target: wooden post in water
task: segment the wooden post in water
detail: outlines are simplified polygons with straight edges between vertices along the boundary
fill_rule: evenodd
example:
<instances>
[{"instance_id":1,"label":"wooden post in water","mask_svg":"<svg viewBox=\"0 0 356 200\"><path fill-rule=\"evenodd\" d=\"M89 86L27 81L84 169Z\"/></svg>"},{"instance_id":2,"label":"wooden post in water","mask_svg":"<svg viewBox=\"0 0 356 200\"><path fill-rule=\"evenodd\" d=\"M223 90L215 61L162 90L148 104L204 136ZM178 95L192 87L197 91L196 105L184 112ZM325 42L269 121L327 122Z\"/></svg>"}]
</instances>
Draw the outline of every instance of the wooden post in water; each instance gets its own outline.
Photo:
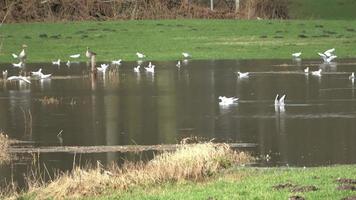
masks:
<instances>
[{"instance_id":1,"label":"wooden post in water","mask_svg":"<svg viewBox=\"0 0 356 200\"><path fill-rule=\"evenodd\" d=\"M96 55L92 55L90 59L91 59L91 71L93 74L95 79L96 77L97 72L96 65Z\"/></svg>"},{"instance_id":2,"label":"wooden post in water","mask_svg":"<svg viewBox=\"0 0 356 200\"><path fill-rule=\"evenodd\" d=\"M95 71L96 70L95 66L96 62L96 57L97 56L93 55L91 57L91 71Z\"/></svg>"},{"instance_id":3,"label":"wooden post in water","mask_svg":"<svg viewBox=\"0 0 356 200\"><path fill-rule=\"evenodd\" d=\"M235 11L236 13L239 12L240 6L240 0L235 0Z\"/></svg>"}]
</instances>

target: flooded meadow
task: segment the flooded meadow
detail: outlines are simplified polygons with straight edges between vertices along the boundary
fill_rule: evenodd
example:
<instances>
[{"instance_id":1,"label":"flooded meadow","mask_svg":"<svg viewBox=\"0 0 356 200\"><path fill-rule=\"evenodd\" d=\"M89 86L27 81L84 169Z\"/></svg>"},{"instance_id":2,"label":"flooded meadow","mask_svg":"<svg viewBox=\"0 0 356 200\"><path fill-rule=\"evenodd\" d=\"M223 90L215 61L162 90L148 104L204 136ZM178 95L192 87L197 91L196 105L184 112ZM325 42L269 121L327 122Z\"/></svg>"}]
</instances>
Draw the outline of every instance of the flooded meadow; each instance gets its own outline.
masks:
<instances>
[{"instance_id":1,"label":"flooded meadow","mask_svg":"<svg viewBox=\"0 0 356 200\"><path fill-rule=\"evenodd\" d=\"M25 74L40 69L53 77L45 79L30 77L31 84L21 81L0 81L0 129L12 139L23 141L15 147L29 147L101 146L175 144L185 137L194 137L228 143L246 143L255 145L243 148L261 159L255 164L262 166L315 166L335 164L348 164L356 162L356 147L353 143L356 139L356 98L354 81L349 79L350 73L356 71L356 60L345 59L329 64L322 64L320 60L305 60L301 61L287 60L210 60L206 61L190 60L183 62L179 69L176 62L152 62L156 67L154 72L146 72L144 68L149 63L144 61L141 65L141 72L134 72L137 62L124 62L120 65L110 65L105 74L98 72L96 77L89 73L90 67L85 63L72 63L69 67L64 64L58 66L51 63L41 63L27 64L21 71ZM103 163L120 162L127 160L149 159L152 155L148 152L140 153L107 152L80 154L54 152L56 153L41 153L37 158L51 170L56 169L66 170L72 168L74 159L76 163L85 163L98 160ZM24 159L18 159L10 164L0 166L0 181L19 179L31 164ZM8 70L8 76L17 75L21 69L14 68L8 63L0 63L0 71ZM219 96L235 97L239 98L237 102L230 105L219 105ZM277 94L286 96L284 108L274 106L274 101ZM322 75L318 76L303 71L307 66L312 72L322 68ZM238 78L237 71L250 72L248 77Z\"/></svg>"}]
</instances>

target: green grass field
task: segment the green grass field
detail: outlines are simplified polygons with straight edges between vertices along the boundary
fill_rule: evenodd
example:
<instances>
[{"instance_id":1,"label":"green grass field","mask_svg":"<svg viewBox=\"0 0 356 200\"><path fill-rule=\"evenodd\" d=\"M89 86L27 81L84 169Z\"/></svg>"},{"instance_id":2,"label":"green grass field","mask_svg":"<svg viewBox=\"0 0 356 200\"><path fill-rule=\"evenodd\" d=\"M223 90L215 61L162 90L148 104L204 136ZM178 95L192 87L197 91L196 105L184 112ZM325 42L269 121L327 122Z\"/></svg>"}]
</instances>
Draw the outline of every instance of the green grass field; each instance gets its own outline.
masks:
<instances>
[{"instance_id":1,"label":"green grass field","mask_svg":"<svg viewBox=\"0 0 356 200\"><path fill-rule=\"evenodd\" d=\"M217 177L205 182L197 183L188 182L177 184L166 184L162 186L150 186L133 189L121 194L114 191L107 195L103 195L99 197L88 199L125 199L129 200L136 199L150 199L154 200L183 199L187 200L192 199L212 200L231 199L287 199L291 196L298 195L308 199L340 199L352 196L356 196L356 192L349 190L341 190L337 189L340 184L336 180L339 178L349 178L356 179L356 168L353 164L348 166L322 167L302 169L303 168L249 168L235 169L223 175ZM274 185L290 183L296 186L282 189L273 189ZM315 186L316 191L303 191L302 186Z\"/></svg>"},{"instance_id":2,"label":"green grass field","mask_svg":"<svg viewBox=\"0 0 356 200\"><path fill-rule=\"evenodd\" d=\"M289 11L291 19L347 19L352 20L356 19L356 0L290 0L289 7Z\"/></svg>"},{"instance_id":3,"label":"green grass field","mask_svg":"<svg viewBox=\"0 0 356 200\"><path fill-rule=\"evenodd\" d=\"M136 60L135 52L144 52L149 60L174 60L181 59L181 51L192 53L193 59L229 59L290 58L292 52L303 51L302 58L318 58L317 52L336 47L336 54L340 57L349 58L356 57L356 22L345 20L308 20L263 20L259 21L245 20L144 20L142 21L125 21L91 22L10 24L6 24L0 27L3 38L3 43L0 55L0 62L15 62L10 53L19 53L22 44L28 44L28 62L48 62L59 58L65 61L69 59L69 55L79 53L84 54L87 46L98 54L97 59L101 61L108 61L120 58L125 61ZM82 56L81 61L86 59Z\"/></svg>"}]
</instances>

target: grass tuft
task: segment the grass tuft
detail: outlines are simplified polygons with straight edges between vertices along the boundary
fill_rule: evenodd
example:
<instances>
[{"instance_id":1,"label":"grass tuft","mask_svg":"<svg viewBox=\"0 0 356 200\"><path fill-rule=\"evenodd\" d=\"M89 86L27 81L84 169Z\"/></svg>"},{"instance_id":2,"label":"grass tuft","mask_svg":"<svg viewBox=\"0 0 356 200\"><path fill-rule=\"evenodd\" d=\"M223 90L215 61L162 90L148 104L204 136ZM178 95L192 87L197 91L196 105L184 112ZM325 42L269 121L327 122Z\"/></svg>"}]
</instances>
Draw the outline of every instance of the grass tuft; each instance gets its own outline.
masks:
<instances>
[{"instance_id":1,"label":"grass tuft","mask_svg":"<svg viewBox=\"0 0 356 200\"><path fill-rule=\"evenodd\" d=\"M7 135L3 133L0 133L0 164L7 163L9 160L10 162L9 150L9 146L10 144L9 139Z\"/></svg>"},{"instance_id":2,"label":"grass tuft","mask_svg":"<svg viewBox=\"0 0 356 200\"><path fill-rule=\"evenodd\" d=\"M46 96L38 100L40 101L42 105L56 105L60 104L61 101L62 100L55 97L48 97Z\"/></svg>"}]
</instances>

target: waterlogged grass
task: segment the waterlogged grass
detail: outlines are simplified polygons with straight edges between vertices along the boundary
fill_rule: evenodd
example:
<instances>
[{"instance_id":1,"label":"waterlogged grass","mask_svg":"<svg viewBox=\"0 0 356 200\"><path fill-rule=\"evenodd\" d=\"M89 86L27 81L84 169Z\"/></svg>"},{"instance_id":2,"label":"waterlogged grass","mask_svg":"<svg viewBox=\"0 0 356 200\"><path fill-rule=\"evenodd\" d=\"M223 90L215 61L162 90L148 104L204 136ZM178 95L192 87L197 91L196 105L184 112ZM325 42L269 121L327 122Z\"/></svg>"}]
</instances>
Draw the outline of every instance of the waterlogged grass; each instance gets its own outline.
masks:
<instances>
[{"instance_id":1,"label":"waterlogged grass","mask_svg":"<svg viewBox=\"0 0 356 200\"><path fill-rule=\"evenodd\" d=\"M339 178L351 178L356 179L356 165L342 166L308 168L306 169L298 168L238 168L205 182L196 183L194 182L187 182L180 184L167 184L160 186L155 186L142 188L138 188L122 193L114 192L110 195L102 196L96 199L150 199L161 200L176 199L244 199L282 199L284 200L296 195L304 197L306 199L341 199L345 197L355 196L356 192L349 190L341 190L337 189L341 184L336 181ZM291 183L294 187L287 187L283 189L274 189L275 185ZM305 192L301 191L303 186L315 186L308 188L317 191L309 191L304 187ZM292 190L298 190L293 192Z\"/></svg>"},{"instance_id":2,"label":"waterlogged grass","mask_svg":"<svg viewBox=\"0 0 356 200\"><path fill-rule=\"evenodd\" d=\"M124 60L136 60L135 52L144 52L149 60L174 60L181 59L181 52L188 52L192 54L193 59L237 59L270 58L290 58L292 52L303 51L303 58L318 58L317 52L323 51L335 46L337 55L345 58L356 57L356 22L344 20L317 20L313 21L293 20L263 20L259 21L247 20L144 20L140 21L79 22L61 23L4 24L0 33L3 37L3 44L0 55L0 62L14 62L11 53L20 53L22 43L28 45L28 62L46 62L60 58L65 61L69 59L70 54L82 53L81 61L85 60L83 55L87 46L98 54L97 59L101 61L108 61L120 58Z\"/></svg>"}]
</instances>

